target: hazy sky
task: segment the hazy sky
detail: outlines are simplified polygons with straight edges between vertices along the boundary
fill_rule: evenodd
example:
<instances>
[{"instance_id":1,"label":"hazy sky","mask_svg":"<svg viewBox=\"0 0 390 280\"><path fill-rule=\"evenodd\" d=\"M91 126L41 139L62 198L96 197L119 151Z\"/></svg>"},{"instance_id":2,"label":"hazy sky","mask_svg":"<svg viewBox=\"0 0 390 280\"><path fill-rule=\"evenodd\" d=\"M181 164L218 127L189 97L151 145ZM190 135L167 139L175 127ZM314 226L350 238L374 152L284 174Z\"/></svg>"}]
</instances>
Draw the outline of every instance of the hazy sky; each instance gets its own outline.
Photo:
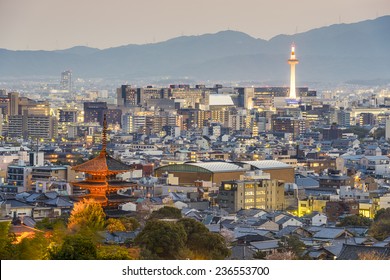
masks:
<instances>
[{"instance_id":1,"label":"hazy sky","mask_svg":"<svg viewBox=\"0 0 390 280\"><path fill-rule=\"evenodd\" d=\"M0 47L14 50L63 49L78 45L87 45L91 47L106 48L133 43L140 44L157 42L183 35L198 35L206 33L214 33L226 29L242 31L256 38L268 39L279 34L290 34L337 23L350 23L390 14L390 0L256 0L0 0Z\"/></svg>"}]
</instances>

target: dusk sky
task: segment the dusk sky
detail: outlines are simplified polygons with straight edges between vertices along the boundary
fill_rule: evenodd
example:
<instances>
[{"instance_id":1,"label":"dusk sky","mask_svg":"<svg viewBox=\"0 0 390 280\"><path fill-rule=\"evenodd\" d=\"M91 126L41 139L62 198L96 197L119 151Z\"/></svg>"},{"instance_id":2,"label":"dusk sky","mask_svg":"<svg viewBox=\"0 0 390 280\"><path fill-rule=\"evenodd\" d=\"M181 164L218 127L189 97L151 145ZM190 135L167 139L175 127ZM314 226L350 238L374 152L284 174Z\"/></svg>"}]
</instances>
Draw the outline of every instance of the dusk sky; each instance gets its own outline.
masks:
<instances>
[{"instance_id":1,"label":"dusk sky","mask_svg":"<svg viewBox=\"0 0 390 280\"><path fill-rule=\"evenodd\" d=\"M107 48L130 44L141 44L157 42L184 35L197 35L231 29L244 32L256 38L269 39L279 34L291 34L303 32L311 29L338 23L350 23L379 17L390 14L390 0L330 0L326 1L304 0L294 1L272 0L162 0L22 0L0 0L0 48L16 50L44 50L63 49L79 45L86 45L90 47Z\"/></svg>"}]
</instances>

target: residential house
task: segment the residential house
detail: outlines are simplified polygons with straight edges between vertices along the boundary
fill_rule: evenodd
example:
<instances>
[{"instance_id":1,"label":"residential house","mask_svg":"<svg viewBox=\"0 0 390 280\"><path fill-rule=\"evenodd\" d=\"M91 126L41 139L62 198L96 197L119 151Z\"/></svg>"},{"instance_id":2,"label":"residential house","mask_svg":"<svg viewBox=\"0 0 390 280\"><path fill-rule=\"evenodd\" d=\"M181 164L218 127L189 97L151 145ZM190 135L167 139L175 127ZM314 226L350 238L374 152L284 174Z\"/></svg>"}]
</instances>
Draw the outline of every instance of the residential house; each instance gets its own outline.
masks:
<instances>
[{"instance_id":1,"label":"residential house","mask_svg":"<svg viewBox=\"0 0 390 280\"><path fill-rule=\"evenodd\" d=\"M325 214L317 212L313 212L303 217L302 219L307 222L307 224L311 225L312 226L319 226L326 225L327 223L327 217Z\"/></svg>"}]
</instances>

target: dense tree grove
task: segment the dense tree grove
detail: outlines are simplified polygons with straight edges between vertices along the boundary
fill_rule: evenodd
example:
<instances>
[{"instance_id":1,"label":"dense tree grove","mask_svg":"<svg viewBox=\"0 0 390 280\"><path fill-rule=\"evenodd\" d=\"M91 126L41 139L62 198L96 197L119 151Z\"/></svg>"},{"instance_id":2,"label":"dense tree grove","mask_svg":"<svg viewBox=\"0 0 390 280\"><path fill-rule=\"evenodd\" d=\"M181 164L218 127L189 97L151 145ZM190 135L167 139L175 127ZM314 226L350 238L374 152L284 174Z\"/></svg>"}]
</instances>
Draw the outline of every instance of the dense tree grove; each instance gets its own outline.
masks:
<instances>
[{"instance_id":1,"label":"dense tree grove","mask_svg":"<svg viewBox=\"0 0 390 280\"><path fill-rule=\"evenodd\" d=\"M150 220L135 240L143 249L145 259L154 259L156 258L163 259L224 259L231 253L227 247L224 238L218 234L212 233L201 223L189 218L185 218L175 222L154 220Z\"/></svg>"},{"instance_id":2,"label":"dense tree grove","mask_svg":"<svg viewBox=\"0 0 390 280\"><path fill-rule=\"evenodd\" d=\"M375 218L374 216L374 221L371 226L369 231L371 236L379 240L382 240L390 236L390 208L386 208L388 209L381 209L377 212Z\"/></svg>"},{"instance_id":3,"label":"dense tree grove","mask_svg":"<svg viewBox=\"0 0 390 280\"><path fill-rule=\"evenodd\" d=\"M172 207L165 206L156 211L152 212L151 216L150 214L150 219L180 219L182 216L181 212L179 209Z\"/></svg>"},{"instance_id":4,"label":"dense tree grove","mask_svg":"<svg viewBox=\"0 0 390 280\"><path fill-rule=\"evenodd\" d=\"M342 221L337 225L341 227L352 226L370 226L372 222L371 219L368 218L360 215L351 215L342 219Z\"/></svg>"},{"instance_id":5,"label":"dense tree grove","mask_svg":"<svg viewBox=\"0 0 390 280\"><path fill-rule=\"evenodd\" d=\"M112 259L134 259L129 249L123 246L111 245L102 245L103 239L98 233L107 229L108 232L119 231L124 231L128 228L133 229L139 227L139 223L134 219L123 218L123 221L118 219L107 219L101 205L92 200L85 200L76 204L68 220L64 218L50 219L46 218L36 224L37 230L32 234L18 240L15 235L10 232L11 223L7 222L0 222L0 259L49 259L60 260L67 259L71 260Z\"/></svg>"}]
</instances>

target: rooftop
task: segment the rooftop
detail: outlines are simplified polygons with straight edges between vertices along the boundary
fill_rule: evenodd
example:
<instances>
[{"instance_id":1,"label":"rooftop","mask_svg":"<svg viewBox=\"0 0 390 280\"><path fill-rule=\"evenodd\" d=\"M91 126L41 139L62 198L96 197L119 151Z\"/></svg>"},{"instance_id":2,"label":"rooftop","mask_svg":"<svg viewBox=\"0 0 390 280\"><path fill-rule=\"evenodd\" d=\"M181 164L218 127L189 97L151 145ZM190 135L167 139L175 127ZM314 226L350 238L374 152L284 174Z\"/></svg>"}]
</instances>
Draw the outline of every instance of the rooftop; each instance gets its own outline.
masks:
<instances>
[{"instance_id":1,"label":"rooftop","mask_svg":"<svg viewBox=\"0 0 390 280\"><path fill-rule=\"evenodd\" d=\"M242 163L248 164L258 169L264 170L271 169L293 168L292 166L282 162L274 160L261 160L259 161L243 161Z\"/></svg>"},{"instance_id":2,"label":"rooftop","mask_svg":"<svg viewBox=\"0 0 390 280\"><path fill-rule=\"evenodd\" d=\"M206 169L211 172L220 172L239 171L245 171L245 169L233 163L223 162L198 162L194 163L184 163L188 165L200 167Z\"/></svg>"},{"instance_id":3,"label":"rooftop","mask_svg":"<svg viewBox=\"0 0 390 280\"><path fill-rule=\"evenodd\" d=\"M234 106L233 100L232 99L230 95L226 94L210 94L209 97L209 105L214 106Z\"/></svg>"}]
</instances>

